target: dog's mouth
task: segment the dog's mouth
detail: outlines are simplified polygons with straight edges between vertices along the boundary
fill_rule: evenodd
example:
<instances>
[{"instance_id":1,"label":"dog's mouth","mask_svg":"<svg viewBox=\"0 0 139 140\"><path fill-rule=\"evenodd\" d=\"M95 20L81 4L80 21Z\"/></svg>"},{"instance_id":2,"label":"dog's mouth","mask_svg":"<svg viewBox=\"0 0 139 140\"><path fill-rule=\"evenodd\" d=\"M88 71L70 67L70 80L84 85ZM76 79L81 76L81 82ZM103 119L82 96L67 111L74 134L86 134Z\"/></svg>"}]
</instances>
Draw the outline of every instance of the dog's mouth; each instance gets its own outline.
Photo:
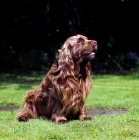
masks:
<instances>
[{"instance_id":1,"label":"dog's mouth","mask_svg":"<svg viewBox=\"0 0 139 140\"><path fill-rule=\"evenodd\" d=\"M83 50L80 56L81 57L77 57L80 59L78 59L80 63L88 62L89 61L95 58L95 54L97 50L97 47L96 47L91 50L89 49Z\"/></svg>"},{"instance_id":2,"label":"dog's mouth","mask_svg":"<svg viewBox=\"0 0 139 140\"><path fill-rule=\"evenodd\" d=\"M96 49L94 50L88 54L89 59L91 59L91 61L94 57L95 58Z\"/></svg>"},{"instance_id":3,"label":"dog's mouth","mask_svg":"<svg viewBox=\"0 0 139 140\"><path fill-rule=\"evenodd\" d=\"M90 55L88 55L90 59L91 59L95 58L95 54L97 50L97 43L94 47L94 49L88 54Z\"/></svg>"},{"instance_id":4,"label":"dog's mouth","mask_svg":"<svg viewBox=\"0 0 139 140\"><path fill-rule=\"evenodd\" d=\"M79 62L82 63L83 62L87 62L95 58L95 52L93 51L90 53L88 53L84 55L81 57Z\"/></svg>"},{"instance_id":5,"label":"dog's mouth","mask_svg":"<svg viewBox=\"0 0 139 140\"><path fill-rule=\"evenodd\" d=\"M95 56L95 52L91 52L88 56L93 59Z\"/></svg>"}]
</instances>

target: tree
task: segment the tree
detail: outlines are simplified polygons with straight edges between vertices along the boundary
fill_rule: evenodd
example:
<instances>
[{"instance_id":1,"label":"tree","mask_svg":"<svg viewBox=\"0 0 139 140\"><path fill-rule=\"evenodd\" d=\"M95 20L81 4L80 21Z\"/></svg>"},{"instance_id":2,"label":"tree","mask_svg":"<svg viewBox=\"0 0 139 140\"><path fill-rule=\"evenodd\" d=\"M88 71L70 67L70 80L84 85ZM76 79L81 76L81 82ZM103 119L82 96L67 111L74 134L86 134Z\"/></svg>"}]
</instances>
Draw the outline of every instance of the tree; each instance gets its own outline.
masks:
<instances>
[{"instance_id":1,"label":"tree","mask_svg":"<svg viewBox=\"0 0 139 140\"><path fill-rule=\"evenodd\" d=\"M99 47L96 57L94 61L94 70L105 69L103 70L112 69L120 70L125 69L129 69L135 66L135 63L131 63L131 66L126 66L128 60L126 53L131 52L137 56L136 58L138 61L138 51L136 47L139 45L138 39L136 35L139 31L138 10L136 2L129 0L105 0L93 0L91 3L90 1L68 0L64 1L48 0L47 1L43 0L39 2L35 1L24 0L20 0L15 3L12 1L1 1L0 7L1 25L0 27L2 36L1 35L0 50L0 70L18 70L33 69L40 70L49 68L53 62L55 58L57 51L68 37L77 34L83 34L89 38L93 38L98 41ZM134 10L129 10L132 8Z\"/></svg>"}]
</instances>

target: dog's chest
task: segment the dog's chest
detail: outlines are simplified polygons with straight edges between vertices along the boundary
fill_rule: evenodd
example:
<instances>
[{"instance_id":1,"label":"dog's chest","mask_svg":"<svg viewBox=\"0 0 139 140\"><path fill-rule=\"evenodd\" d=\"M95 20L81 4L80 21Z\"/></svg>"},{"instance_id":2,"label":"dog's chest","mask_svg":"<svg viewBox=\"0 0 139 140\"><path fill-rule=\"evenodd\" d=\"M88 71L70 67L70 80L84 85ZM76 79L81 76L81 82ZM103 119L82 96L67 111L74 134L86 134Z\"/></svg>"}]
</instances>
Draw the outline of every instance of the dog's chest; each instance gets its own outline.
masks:
<instances>
[{"instance_id":1,"label":"dog's chest","mask_svg":"<svg viewBox=\"0 0 139 140\"><path fill-rule=\"evenodd\" d=\"M77 91L73 94L73 97L71 101L71 106L74 108L80 108L84 103L88 94L88 89L86 87L86 83L84 81L80 81L80 84Z\"/></svg>"}]
</instances>

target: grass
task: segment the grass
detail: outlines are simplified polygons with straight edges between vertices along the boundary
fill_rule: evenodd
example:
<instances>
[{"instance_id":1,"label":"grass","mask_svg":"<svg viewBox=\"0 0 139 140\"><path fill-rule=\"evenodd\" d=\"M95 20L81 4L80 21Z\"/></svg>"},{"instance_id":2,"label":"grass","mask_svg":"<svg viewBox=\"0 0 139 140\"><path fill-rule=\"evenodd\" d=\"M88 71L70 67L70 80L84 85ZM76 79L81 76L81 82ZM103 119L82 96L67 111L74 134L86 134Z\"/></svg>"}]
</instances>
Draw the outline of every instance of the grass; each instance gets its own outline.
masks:
<instances>
[{"instance_id":1,"label":"grass","mask_svg":"<svg viewBox=\"0 0 139 140\"><path fill-rule=\"evenodd\" d=\"M93 86L92 90L87 99L85 105L88 108L93 108L116 109L122 109L127 110L127 114L94 116L94 121L86 121L84 122L76 120L77 121L72 121L66 124L58 125L43 119L33 119L26 123L20 123L14 118L18 110L8 111L4 111L0 112L0 140L61 140L120 140L139 140L139 131L138 133L139 125L139 78L134 75L123 76L113 75L92 75L92 79ZM2 106L11 105L22 106L23 101L23 97L26 92L31 89L35 89L41 81L45 74L43 73L33 73L29 74L0 74L0 105Z\"/></svg>"}]
</instances>

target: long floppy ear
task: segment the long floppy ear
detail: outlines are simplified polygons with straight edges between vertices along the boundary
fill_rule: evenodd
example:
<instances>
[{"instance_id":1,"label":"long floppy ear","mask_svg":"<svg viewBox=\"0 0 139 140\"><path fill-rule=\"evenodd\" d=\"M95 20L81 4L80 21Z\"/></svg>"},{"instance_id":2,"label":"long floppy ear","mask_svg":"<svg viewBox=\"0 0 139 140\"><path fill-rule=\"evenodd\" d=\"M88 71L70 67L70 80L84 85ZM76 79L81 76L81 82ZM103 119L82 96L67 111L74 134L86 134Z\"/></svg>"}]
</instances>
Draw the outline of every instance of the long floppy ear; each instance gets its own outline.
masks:
<instances>
[{"instance_id":1,"label":"long floppy ear","mask_svg":"<svg viewBox=\"0 0 139 140\"><path fill-rule=\"evenodd\" d=\"M79 79L75 76L76 74L75 70L75 66L72 54L72 51L74 43L72 40L70 43L69 39L64 43L64 44L59 52L59 56L57 58L57 68L54 75L55 75L53 79L52 80L55 85L57 93L61 98L63 103L63 110L68 107L70 103L73 98L74 93L76 93L78 91L79 87ZM73 44L71 44L72 41Z\"/></svg>"},{"instance_id":2,"label":"long floppy ear","mask_svg":"<svg viewBox=\"0 0 139 140\"><path fill-rule=\"evenodd\" d=\"M57 58L56 64L54 66L51 73L52 77L51 75L52 84L54 84L55 90L55 91L61 100L63 107L62 111L64 111L65 108L69 108L71 106L70 104L73 99L74 93L76 93L78 90L80 86L80 82L78 76L76 71L75 73L75 66L73 58L72 50L74 46L74 40L72 38L67 40L59 51L59 56Z\"/></svg>"},{"instance_id":3,"label":"long floppy ear","mask_svg":"<svg viewBox=\"0 0 139 140\"><path fill-rule=\"evenodd\" d=\"M73 75L74 69L74 63L71 50L73 47L69 40L67 40L62 47L60 51L59 49L59 55L57 59L58 63L58 72L59 70L61 75L62 73L62 76L66 77L67 76Z\"/></svg>"}]
</instances>

